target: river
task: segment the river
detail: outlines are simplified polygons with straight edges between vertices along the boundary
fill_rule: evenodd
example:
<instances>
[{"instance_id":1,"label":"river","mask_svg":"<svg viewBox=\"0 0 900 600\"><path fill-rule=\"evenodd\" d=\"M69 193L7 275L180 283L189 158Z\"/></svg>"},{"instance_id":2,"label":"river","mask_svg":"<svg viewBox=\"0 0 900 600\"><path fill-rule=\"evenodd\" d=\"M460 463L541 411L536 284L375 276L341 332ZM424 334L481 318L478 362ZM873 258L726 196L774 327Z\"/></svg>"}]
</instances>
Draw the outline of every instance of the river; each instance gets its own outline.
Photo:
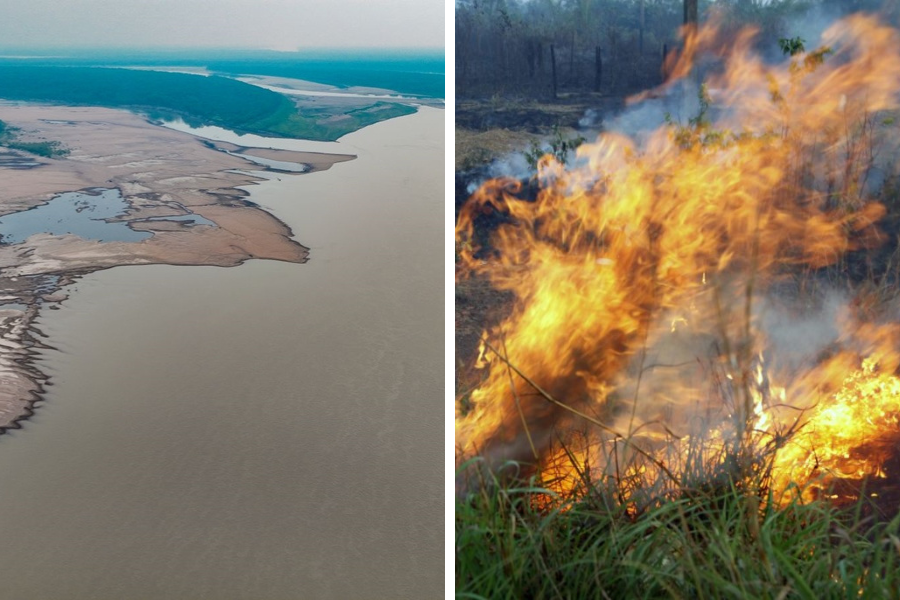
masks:
<instances>
[{"instance_id":1,"label":"river","mask_svg":"<svg viewBox=\"0 0 900 600\"><path fill-rule=\"evenodd\" d=\"M307 265L254 260L235 268L154 266L120 267L81 278L59 311L44 311L37 323L53 347L41 361L53 383L34 417L22 429L0 437L0 563L3 567L0 597L29 599L166 598L254 599L325 598L434 598L443 596L443 195L444 111L423 107L418 113L373 125L340 140L359 157L323 172L276 178L250 187L251 199L287 223L298 241L312 249Z\"/></svg>"}]
</instances>

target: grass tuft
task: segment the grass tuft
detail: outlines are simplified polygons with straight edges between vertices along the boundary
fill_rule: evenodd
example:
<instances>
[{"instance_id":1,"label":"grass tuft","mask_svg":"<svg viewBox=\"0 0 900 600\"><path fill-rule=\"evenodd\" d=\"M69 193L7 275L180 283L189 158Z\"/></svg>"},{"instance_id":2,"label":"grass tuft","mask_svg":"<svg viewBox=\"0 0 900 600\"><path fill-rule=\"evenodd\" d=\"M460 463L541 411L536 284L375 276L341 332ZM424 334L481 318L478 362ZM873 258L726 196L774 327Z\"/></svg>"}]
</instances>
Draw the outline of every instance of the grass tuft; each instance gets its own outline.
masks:
<instances>
[{"instance_id":1,"label":"grass tuft","mask_svg":"<svg viewBox=\"0 0 900 600\"><path fill-rule=\"evenodd\" d=\"M537 477L517 478L523 467L508 463L496 474L485 469L482 459L472 459L458 468L458 480L466 491L459 494L456 503L456 598L754 598L900 598L900 516L886 522L862 518L863 510L841 509L820 501L805 503L799 500L780 506L735 487L688 495L649 507L637 516L612 498L593 497L547 504L542 500L551 492L537 485Z\"/></svg>"}]
</instances>

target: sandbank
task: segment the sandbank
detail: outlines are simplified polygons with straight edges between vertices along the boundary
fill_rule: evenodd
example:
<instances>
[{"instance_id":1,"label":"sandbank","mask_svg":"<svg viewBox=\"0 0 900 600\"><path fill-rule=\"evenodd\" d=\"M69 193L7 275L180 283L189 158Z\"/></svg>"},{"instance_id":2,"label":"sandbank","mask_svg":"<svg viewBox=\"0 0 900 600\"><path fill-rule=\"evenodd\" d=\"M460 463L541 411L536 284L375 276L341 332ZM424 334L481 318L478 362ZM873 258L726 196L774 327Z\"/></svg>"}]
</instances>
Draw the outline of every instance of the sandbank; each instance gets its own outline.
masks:
<instances>
[{"instance_id":1,"label":"sandbank","mask_svg":"<svg viewBox=\"0 0 900 600\"><path fill-rule=\"evenodd\" d=\"M262 180L256 173L266 168L241 158L239 154L306 166L306 172L323 170L355 156L254 148L207 140L153 124L130 112L105 108L53 106L0 102L0 120L18 129L18 137L25 141L58 141L70 152L63 158L46 158L4 148L0 159L0 221L4 215L38 207L62 192L118 188L128 207L115 221L128 224L131 229L153 234L139 241L99 241L66 234L35 233L19 244L0 244L0 432L18 425L39 398L47 377L34 364L41 337L33 325L39 311L66 298L63 287L84 273L121 265L154 264L234 266L254 257L300 263L306 261L309 250L291 238L292 232L284 223L246 199L249 194L244 188ZM191 215L202 217L200 226L191 221Z\"/></svg>"}]
</instances>

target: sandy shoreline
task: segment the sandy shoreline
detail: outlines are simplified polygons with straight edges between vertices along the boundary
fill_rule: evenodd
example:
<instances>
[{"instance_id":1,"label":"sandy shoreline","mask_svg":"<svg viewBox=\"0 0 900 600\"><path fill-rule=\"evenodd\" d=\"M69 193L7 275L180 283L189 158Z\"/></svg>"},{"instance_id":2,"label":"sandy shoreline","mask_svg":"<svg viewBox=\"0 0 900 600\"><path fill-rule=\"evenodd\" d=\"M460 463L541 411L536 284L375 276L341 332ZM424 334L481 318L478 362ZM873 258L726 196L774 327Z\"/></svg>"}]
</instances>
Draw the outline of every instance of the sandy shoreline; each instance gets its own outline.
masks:
<instances>
[{"instance_id":1,"label":"sandy shoreline","mask_svg":"<svg viewBox=\"0 0 900 600\"><path fill-rule=\"evenodd\" d=\"M305 172L321 171L355 156L253 148L212 141L151 124L133 113L105 108L48 106L0 103L0 120L19 129L19 138L28 141L58 141L69 150L68 156L54 160L16 151L3 152L0 162L0 217L44 204L61 192L118 188L129 208L114 221L153 235L137 242L87 240L75 235L34 234L19 244L0 244L0 432L18 425L18 421L30 415L47 379L35 366L35 349L41 346L40 335L32 326L42 306L52 306L66 297L63 287L81 274L122 265L151 264L235 266L253 257L300 263L306 261L309 250L291 238L291 228L245 199L249 194L241 188L262 180L251 172L266 169L235 154L306 166ZM195 225L190 220L192 215L212 224Z\"/></svg>"},{"instance_id":2,"label":"sandy shoreline","mask_svg":"<svg viewBox=\"0 0 900 600\"><path fill-rule=\"evenodd\" d=\"M223 152L233 153L283 162L294 162L306 165L310 168L305 172L309 173L327 170L336 163L349 161L354 159L356 155L344 154L334 154L318 152L303 152L266 148L257 148L244 146L222 141L208 140L208 144L212 147Z\"/></svg>"}]
</instances>

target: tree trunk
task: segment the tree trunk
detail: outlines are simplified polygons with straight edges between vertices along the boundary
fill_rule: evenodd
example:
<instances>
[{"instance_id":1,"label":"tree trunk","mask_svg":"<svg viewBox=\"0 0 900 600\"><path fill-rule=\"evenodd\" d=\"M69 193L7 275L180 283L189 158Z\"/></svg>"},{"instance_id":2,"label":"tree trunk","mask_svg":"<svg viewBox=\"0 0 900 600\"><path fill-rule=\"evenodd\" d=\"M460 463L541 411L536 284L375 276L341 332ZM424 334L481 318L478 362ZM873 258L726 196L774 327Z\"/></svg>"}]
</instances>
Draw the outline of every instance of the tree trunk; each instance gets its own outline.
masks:
<instances>
[{"instance_id":1,"label":"tree trunk","mask_svg":"<svg viewBox=\"0 0 900 600\"><path fill-rule=\"evenodd\" d=\"M645 18L645 0L640 0L640 9L639 32L639 53L642 57L644 50L644 40Z\"/></svg>"},{"instance_id":2,"label":"tree trunk","mask_svg":"<svg viewBox=\"0 0 900 600\"><path fill-rule=\"evenodd\" d=\"M533 79L535 75L537 55L536 44L533 40L527 40L525 43L525 58L529 73L529 78Z\"/></svg>"},{"instance_id":3,"label":"tree trunk","mask_svg":"<svg viewBox=\"0 0 900 600\"><path fill-rule=\"evenodd\" d=\"M684 25L696 27L698 20L698 0L684 0Z\"/></svg>"},{"instance_id":4,"label":"tree trunk","mask_svg":"<svg viewBox=\"0 0 900 600\"><path fill-rule=\"evenodd\" d=\"M697 32L698 24L698 0L684 0L684 14L685 22L684 24L686 36L692 36ZM690 79L699 87L700 83L700 78L697 69L692 67L690 75Z\"/></svg>"},{"instance_id":5,"label":"tree trunk","mask_svg":"<svg viewBox=\"0 0 900 600\"><path fill-rule=\"evenodd\" d=\"M573 29L572 34L572 42L570 50L569 65L569 78L570 84L574 82L578 84L578 87L581 87L577 77L575 76L574 67L574 58L576 43L576 31L577 30Z\"/></svg>"},{"instance_id":6,"label":"tree trunk","mask_svg":"<svg viewBox=\"0 0 900 600\"><path fill-rule=\"evenodd\" d=\"M661 69L662 79L664 83L668 78L667 62L668 50L668 45L664 42L662 49L662 62Z\"/></svg>"},{"instance_id":7,"label":"tree trunk","mask_svg":"<svg viewBox=\"0 0 900 600\"><path fill-rule=\"evenodd\" d=\"M557 72L556 65L555 48L552 43L550 46L550 53L552 72L552 97L555 101L557 98Z\"/></svg>"}]
</instances>

